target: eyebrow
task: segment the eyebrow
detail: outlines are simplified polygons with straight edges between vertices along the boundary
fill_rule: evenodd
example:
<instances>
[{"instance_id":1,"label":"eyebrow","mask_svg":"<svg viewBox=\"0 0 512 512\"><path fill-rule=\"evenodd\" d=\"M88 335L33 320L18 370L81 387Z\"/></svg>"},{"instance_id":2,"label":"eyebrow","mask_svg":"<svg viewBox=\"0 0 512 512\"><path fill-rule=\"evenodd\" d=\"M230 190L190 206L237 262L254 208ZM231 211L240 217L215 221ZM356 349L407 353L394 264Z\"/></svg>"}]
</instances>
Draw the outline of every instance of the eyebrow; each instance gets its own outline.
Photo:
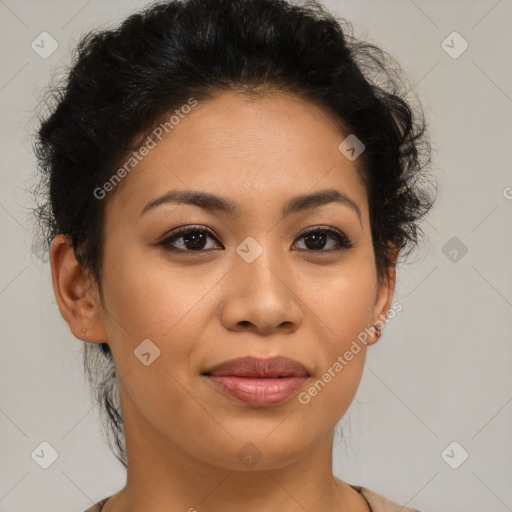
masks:
<instances>
[{"instance_id":1,"label":"eyebrow","mask_svg":"<svg viewBox=\"0 0 512 512\"><path fill-rule=\"evenodd\" d=\"M139 217L158 206L169 203L178 204L188 204L197 206L206 210L222 212L237 216L239 213L239 208L236 202L228 199L205 192L199 191L184 191L172 190L159 197L150 201L142 210ZM282 217L295 213L331 203L339 203L347 206L354 210L357 214L361 225L362 225L361 214L359 207L355 201L345 194L335 189L328 189L313 193L297 196L289 200L282 208Z\"/></svg>"}]
</instances>

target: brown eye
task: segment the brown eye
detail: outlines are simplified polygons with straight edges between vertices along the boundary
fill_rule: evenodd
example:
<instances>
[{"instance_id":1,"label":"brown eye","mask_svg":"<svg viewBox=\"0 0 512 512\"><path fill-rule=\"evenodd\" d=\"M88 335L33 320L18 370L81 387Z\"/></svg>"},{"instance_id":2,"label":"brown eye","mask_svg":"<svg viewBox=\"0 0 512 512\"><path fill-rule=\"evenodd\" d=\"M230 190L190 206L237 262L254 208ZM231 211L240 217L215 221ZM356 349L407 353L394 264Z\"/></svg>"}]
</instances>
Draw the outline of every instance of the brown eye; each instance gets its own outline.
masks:
<instances>
[{"instance_id":1,"label":"brown eye","mask_svg":"<svg viewBox=\"0 0 512 512\"><path fill-rule=\"evenodd\" d=\"M222 245L220 244L210 230L200 227L187 226L177 230L159 244L168 250L180 252L205 252L212 249L219 248L223 249ZM342 249L351 249L353 245L349 238L337 231L330 229L315 227L302 233L298 240L304 239L305 248L298 248L301 250L316 252L330 252ZM209 239L215 240L218 245L211 247L207 247ZM334 247L331 241L334 240Z\"/></svg>"},{"instance_id":2,"label":"brown eye","mask_svg":"<svg viewBox=\"0 0 512 512\"><path fill-rule=\"evenodd\" d=\"M343 234L330 229L315 227L303 233L298 239L304 239L306 247L299 250L305 250L319 252L329 252L337 249L336 247L325 250L323 250L328 243L329 239L334 239L338 245L338 248L348 249L353 247L352 242Z\"/></svg>"},{"instance_id":3,"label":"brown eye","mask_svg":"<svg viewBox=\"0 0 512 512\"><path fill-rule=\"evenodd\" d=\"M186 227L175 232L169 237L164 240L159 244L165 247L166 249L187 252L206 252L205 247L208 241L208 238L215 239L209 230L196 228ZM179 241L181 242L179 244L175 243Z\"/></svg>"}]
</instances>

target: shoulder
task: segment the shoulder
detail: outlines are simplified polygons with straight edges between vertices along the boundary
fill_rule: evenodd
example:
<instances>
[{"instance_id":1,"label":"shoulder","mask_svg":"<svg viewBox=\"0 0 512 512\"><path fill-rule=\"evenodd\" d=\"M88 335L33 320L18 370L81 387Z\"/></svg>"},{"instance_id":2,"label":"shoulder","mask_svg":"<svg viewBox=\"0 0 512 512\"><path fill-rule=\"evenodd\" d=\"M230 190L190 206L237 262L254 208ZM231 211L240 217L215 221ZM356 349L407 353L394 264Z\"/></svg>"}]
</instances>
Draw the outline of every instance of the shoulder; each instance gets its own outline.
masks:
<instances>
[{"instance_id":1,"label":"shoulder","mask_svg":"<svg viewBox=\"0 0 512 512\"><path fill-rule=\"evenodd\" d=\"M372 512L423 512L416 509L409 508L398 504L368 489L364 487L360 486L351 485L351 487L361 494L366 500L370 506Z\"/></svg>"},{"instance_id":2,"label":"shoulder","mask_svg":"<svg viewBox=\"0 0 512 512\"><path fill-rule=\"evenodd\" d=\"M84 512L101 512L105 504L111 497L112 496L108 496L95 504L91 507L85 510Z\"/></svg>"}]
</instances>

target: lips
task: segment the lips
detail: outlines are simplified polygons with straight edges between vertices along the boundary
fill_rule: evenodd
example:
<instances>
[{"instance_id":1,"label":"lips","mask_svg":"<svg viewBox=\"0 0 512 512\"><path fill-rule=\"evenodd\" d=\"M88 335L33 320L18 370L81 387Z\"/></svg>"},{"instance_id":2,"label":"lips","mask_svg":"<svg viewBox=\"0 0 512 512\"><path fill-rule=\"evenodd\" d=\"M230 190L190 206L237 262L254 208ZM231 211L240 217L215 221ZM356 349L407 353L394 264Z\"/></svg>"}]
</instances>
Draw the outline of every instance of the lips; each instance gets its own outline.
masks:
<instances>
[{"instance_id":1,"label":"lips","mask_svg":"<svg viewBox=\"0 0 512 512\"><path fill-rule=\"evenodd\" d=\"M265 359L260 359L253 357L246 357L235 359L221 363L207 370L203 374L216 390L240 403L253 407L268 407L282 404L298 392L310 375L304 365L292 359L279 356Z\"/></svg>"},{"instance_id":2,"label":"lips","mask_svg":"<svg viewBox=\"0 0 512 512\"><path fill-rule=\"evenodd\" d=\"M203 374L211 376L226 376L249 377L270 378L299 377L309 377L310 375L304 366L299 362L286 357L277 356L263 359L252 357L244 357L223 362L203 372Z\"/></svg>"}]
</instances>

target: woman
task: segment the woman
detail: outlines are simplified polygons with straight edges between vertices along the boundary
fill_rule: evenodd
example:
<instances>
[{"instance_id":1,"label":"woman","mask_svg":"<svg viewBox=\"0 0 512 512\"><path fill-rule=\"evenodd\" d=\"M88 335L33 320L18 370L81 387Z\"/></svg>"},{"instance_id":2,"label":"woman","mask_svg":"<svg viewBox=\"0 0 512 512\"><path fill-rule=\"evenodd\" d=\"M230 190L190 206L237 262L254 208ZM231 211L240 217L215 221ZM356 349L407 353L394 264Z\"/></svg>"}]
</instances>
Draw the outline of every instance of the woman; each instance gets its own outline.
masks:
<instances>
[{"instance_id":1,"label":"woman","mask_svg":"<svg viewBox=\"0 0 512 512\"><path fill-rule=\"evenodd\" d=\"M127 18L119 28L90 33L79 43L72 69L38 135L37 154L43 175L42 190L49 200L37 211L50 251L53 285L59 309L74 335L84 341L85 369L103 412L113 449L127 470L126 486L87 510L109 512L201 510L220 511L409 511L366 488L343 482L332 474L333 429L347 410L359 385L367 349L378 340L384 325L401 307L393 301L397 259L418 241L419 223L434 201L422 185L430 155L424 123L404 98L394 62L381 50L351 37L350 26L313 2L300 6L281 0L190 0L161 2Z\"/></svg>"}]
</instances>

